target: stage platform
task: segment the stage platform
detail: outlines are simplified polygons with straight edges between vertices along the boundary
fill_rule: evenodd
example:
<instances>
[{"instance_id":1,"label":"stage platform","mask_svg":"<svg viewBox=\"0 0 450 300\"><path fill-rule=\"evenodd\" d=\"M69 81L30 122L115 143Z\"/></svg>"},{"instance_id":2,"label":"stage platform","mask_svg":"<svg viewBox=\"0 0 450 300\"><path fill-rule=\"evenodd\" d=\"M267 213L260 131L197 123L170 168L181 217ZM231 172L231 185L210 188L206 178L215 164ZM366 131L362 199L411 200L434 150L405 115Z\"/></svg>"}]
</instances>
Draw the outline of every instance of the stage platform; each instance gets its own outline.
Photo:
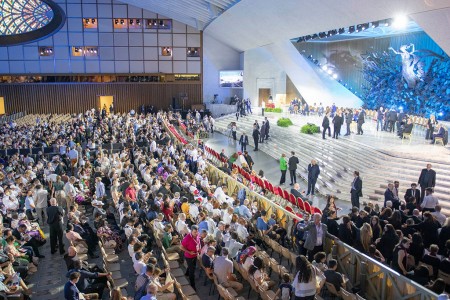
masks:
<instances>
[{"instance_id":1,"label":"stage platform","mask_svg":"<svg viewBox=\"0 0 450 300\"><path fill-rule=\"evenodd\" d=\"M350 202L350 188L353 177L353 170L359 170L363 183L363 196L362 201L370 201L382 204L384 199L384 193L388 183L396 180L400 181L400 199L412 182L417 182L421 169L426 167L426 163L432 163L434 169L437 173L437 179L435 194L439 199L445 214L450 215L450 165L449 148L441 145L429 145L430 141L425 140L425 132L423 128L415 126L411 143L407 140L403 141L393 133L381 131L376 132L376 122L368 119L363 127L364 135L357 135L353 134L344 138L345 128L341 130L342 136L337 140L327 137L324 141L320 134L308 135L300 133L300 127L307 123L322 124L322 118L315 116L305 116L285 114L266 113L271 125L269 143L263 143L259 149L277 160L284 152L288 157L291 150L295 151L300 161L298 173L303 179L307 178L307 166L313 158L319 161L321 173L316 187L321 195L333 194L342 201ZM250 145L254 145L251 136L253 123L256 119L261 124L263 119L262 115L251 115L240 119L237 123L238 129L238 138L244 130L249 136ZM231 121L236 121L235 115L229 115L216 120L216 130L223 133ZM281 117L288 117L293 121L294 125L287 128L278 127L275 122Z\"/></svg>"}]
</instances>

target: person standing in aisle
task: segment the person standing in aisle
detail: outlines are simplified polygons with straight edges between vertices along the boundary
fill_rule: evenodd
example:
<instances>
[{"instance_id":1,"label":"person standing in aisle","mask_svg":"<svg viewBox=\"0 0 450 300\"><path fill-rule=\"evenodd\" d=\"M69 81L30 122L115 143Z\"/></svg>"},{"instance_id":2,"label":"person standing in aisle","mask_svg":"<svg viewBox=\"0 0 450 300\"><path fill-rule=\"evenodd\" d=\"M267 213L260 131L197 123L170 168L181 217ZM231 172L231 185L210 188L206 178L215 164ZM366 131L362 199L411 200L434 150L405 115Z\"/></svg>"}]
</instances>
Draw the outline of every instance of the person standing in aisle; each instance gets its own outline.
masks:
<instances>
[{"instance_id":1,"label":"person standing in aisle","mask_svg":"<svg viewBox=\"0 0 450 300\"><path fill-rule=\"evenodd\" d=\"M241 152L247 151L246 150L246 146L247 146L249 142L248 141L248 137L245 132L241 135L239 142L239 143L241 146Z\"/></svg>"},{"instance_id":2,"label":"person standing in aisle","mask_svg":"<svg viewBox=\"0 0 450 300\"><path fill-rule=\"evenodd\" d=\"M359 172L358 171L354 171L354 179L351 186L351 199L352 207L356 207L359 208L360 206L359 202L359 198L363 196L362 191L362 181L359 176Z\"/></svg>"},{"instance_id":3,"label":"person standing in aisle","mask_svg":"<svg viewBox=\"0 0 450 300\"><path fill-rule=\"evenodd\" d=\"M260 129L260 141L258 142L262 143L264 142L264 138L266 134L266 123L267 122L263 121Z\"/></svg>"},{"instance_id":4,"label":"person standing in aisle","mask_svg":"<svg viewBox=\"0 0 450 300\"><path fill-rule=\"evenodd\" d=\"M291 186L295 184L296 182L296 174L297 164L299 163L299 159L295 156L295 152L293 150L291 153L292 156L291 156L288 161L289 173L290 171Z\"/></svg>"},{"instance_id":5,"label":"person standing in aisle","mask_svg":"<svg viewBox=\"0 0 450 300\"><path fill-rule=\"evenodd\" d=\"M357 135L363 135L363 131L362 126L365 122L365 113L363 109L361 107L361 110L358 116L357 125Z\"/></svg>"},{"instance_id":6,"label":"person standing in aisle","mask_svg":"<svg viewBox=\"0 0 450 300\"><path fill-rule=\"evenodd\" d=\"M260 134L259 130L254 126L253 132L252 136L253 136L255 148L254 151L258 151L258 145Z\"/></svg>"},{"instance_id":7,"label":"person standing in aisle","mask_svg":"<svg viewBox=\"0 0 450 300\"><path fill-rule=\"evenodd\" d=\"M281 172L280 185L283 185L285 182L286 178L287 166L286 156L284 153L281 155L280 162L280 170Z\"/></svg>"},{"instance_id":8,"label":"person standing in aisle","mask_svg":"<svg viewBox=\"0 0 450 300\"><path fill-rule=\"evenodd\" d=\"M269 135L270 125L268 120L266 116L265 119L266 124L265 135L265 140L268 140Z\"/></svg>"},{"instance_id":9,"label":"person standing in aisle","mask_svg":"<svg viewBox=\"0 0 450 300\"><path fill-rule=\"evenodd\" d=\"M54 197L49 200L51 206L47 208L47 215L48 217L47 222L50 228L50 238L51 254L56 253L57 246L61 255L65 253L63 241L63 221L64 211L61 207L57 205L57 201Z\"/></svg>"},{"instance_id":10,"label":"person standing in aisle","mask_svg":"<svg viewBox=\"0 0 450 300\"><path fill-rule=\"evenodd\" d=\"M326 139L325 136L327 129L328 131L328 136L331 137L331 132L329 118L329 112L327 112L324 117L322 123L323 130L322 134L322 138L325 139Z\"/></svg>"},{"instance_id":11,"label":"person standing in aisle","mask_svg":"<svg viewBox=\"0 0 450 300\"><path fill-rule=\"evenodd\" d=\"M426 168L422 170L420 176L418 180L418 184L420 185L421 189L421 200L422 202L425 195L425 189L428 188L433 188L435 187L436 179L436 172L432 169L432 165L431 164L427 164ZM421 203L416 203L420 206Z\"/></svg>"},{"instance_id":12,"label":"person standing in aisle","mask_svg":"<svg viewBox=\"0 0 450 300\"><path fill-rule=\"evenodd\" d=\"M345 136L349 136L351 133L350 126L353 120L353 115L351 109L348 109L347 112L345 119L347 132L346 132Z\"/></svg>"},{"instance_id":13,"label":"person standing in aisle","mask_svg":"<svg viewBox=\"0 0 450 300\"><path fill-rule=\"evenodd\" d=\"M231 129L232 133L233 140L236 141L237 139L237 135L236 137L237 131L237 126L235 122L233 122L232 125Z\"/></svg>"},{"instance_id":14,"label":"person standing in aisle","mask_svg":"<svg viewBox=\"0 0 450 300\"><path fill-rule=\"evenodd\" d=\"M334 129L333 132L333 138L338 139L338 137L340 134L341 127L343 119L341 115L341 111L339 110L337 110L336 114L334 117L332 122L333 122Z\"/></svg>"},{"instance_id":15,"label":"person standing in aisle","mask_svg":"<svg viewBox=\"0 0 450 300\"><path fill-rule=\"evenodd\" d=\"M318 163L317 165L317 161L313 159L309 165L308 166L308 185L307 196L311 194L312 195L314 195L315 187L318 177L320 173L320 169Z\"/></svg>"},{"instance_id":16,"label":"person standing in aisle","mask_svg":"<svg viewBox=\"0 0 450 300\"><path fill-rule=\"evenodd\" d=\"M184 257L186 261L188 268L187 266L186 274L189 278L190 284L194 290L196 290L195 281L195 276L197 257L201 250L201 246L200 237L198 233L198 225L191 225L191 232L185 236L181 243L180 249L184 251Z\"/></svg>"}]
</instances>

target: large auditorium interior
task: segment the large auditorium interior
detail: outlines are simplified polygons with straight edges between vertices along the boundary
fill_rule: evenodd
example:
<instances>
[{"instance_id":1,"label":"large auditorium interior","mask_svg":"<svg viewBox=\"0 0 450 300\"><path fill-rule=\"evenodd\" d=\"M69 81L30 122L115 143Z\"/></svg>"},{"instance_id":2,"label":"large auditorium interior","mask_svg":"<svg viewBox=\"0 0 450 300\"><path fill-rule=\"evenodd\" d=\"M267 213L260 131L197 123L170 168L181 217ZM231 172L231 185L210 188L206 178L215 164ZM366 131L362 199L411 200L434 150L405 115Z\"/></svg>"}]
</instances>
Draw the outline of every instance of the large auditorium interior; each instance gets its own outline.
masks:
<instances>
[{"instance_id":1,"label":"large auditorium interior","mask_svg":"<svg viewBox=\"0 0 450 300\"><path fill-rule=\"evenodd\" d=\"M115 0L1 0L0 11L0 300L67 300L90 299L136 300L450 300L450 147L447 142L450 119L450 0Z\"/></svg>"}]
</instances>

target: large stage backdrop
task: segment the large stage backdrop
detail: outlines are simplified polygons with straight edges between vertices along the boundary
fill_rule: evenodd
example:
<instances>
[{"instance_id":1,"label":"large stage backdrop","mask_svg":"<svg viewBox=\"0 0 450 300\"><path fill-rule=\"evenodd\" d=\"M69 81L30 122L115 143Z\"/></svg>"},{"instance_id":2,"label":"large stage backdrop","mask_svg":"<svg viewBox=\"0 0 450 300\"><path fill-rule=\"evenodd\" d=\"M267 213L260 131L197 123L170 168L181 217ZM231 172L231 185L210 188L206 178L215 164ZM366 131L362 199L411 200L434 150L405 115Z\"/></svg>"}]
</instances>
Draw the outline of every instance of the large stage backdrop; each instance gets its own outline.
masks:
<instances>
[{"instance_id":1,"label":"large stage backdrop","mask_svg":"<svg viewBox=\"0 0 450 300\"><path fill-rule=\"evenodd\" d=\"M427 116L434 114L441 119L450 119L450 58L425 32L418 32L390 37L374 38L327 43L300 43L295 45L299 50L312 55L322 64L332 68L347 85L357 91L368 108L375 109L380 106L398 109L402 108L406 112Z\"/></svg>"}]
</instances>

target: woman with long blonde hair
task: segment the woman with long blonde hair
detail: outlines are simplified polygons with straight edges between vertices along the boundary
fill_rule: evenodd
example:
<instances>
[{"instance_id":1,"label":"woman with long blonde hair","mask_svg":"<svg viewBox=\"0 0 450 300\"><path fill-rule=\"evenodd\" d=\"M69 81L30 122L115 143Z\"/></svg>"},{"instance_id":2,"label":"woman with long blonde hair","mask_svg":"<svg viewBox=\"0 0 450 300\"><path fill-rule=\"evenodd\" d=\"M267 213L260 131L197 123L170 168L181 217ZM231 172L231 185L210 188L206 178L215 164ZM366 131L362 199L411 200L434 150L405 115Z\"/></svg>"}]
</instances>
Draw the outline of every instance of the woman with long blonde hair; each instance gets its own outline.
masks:
<instances>
[{"instance_id":1,"label":"woman with long blonde hair","mask_svg":"<svg viewBox=\"0 0 450 300\"><path fill-rule=\"evenodd\" d=\"M365 253L368 253L369 252L369 248L372 243L372 239L373 235L372 229L369 223L364 223L361 228L360 231L360 240L362 247L362 251L363 249Z\"/></svg>"}]
</instances>

